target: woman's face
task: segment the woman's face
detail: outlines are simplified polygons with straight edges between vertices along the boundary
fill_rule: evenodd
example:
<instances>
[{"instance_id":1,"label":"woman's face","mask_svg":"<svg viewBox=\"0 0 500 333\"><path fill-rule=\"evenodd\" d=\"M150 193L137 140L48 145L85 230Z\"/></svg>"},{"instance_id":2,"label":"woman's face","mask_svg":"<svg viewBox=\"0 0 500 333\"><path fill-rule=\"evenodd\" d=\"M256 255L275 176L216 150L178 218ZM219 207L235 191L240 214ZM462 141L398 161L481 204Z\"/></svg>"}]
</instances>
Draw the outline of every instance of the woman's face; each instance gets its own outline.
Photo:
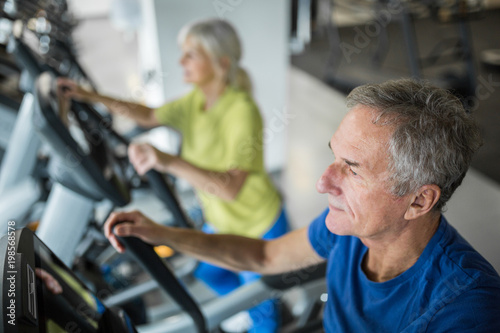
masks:
<instances>
[{"instance_id":1,"label":"woman's face","mask_svg":"<svg viewBox=\"0 0 500 333\"><path fill-rule=\"evenodd\" d=\"M181 47L182 55L180 59L180 63L184 70L184 81L187 83L191 83L200 86L206 85L211 82L216 78L216 74L210 58L203 48L190 37L189 36Z\"/></svg>"}]
</instances>

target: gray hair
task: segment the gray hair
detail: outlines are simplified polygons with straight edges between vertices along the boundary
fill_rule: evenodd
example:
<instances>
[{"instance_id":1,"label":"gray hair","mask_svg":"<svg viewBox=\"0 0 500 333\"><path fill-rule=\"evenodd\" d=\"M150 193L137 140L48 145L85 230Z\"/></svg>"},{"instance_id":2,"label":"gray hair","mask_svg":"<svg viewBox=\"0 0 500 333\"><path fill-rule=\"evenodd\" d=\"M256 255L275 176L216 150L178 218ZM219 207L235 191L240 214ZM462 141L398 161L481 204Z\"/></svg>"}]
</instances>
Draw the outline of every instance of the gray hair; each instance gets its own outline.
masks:
<instances>
[{"instance_id":1,"label":"gray hair","mask_svg":"<svg viewBox=\"0 0 500 333\"><path fill-rule=\"evenodd\" d=\"M445 89L435 87L426 82L420 82L409 79L401 79L378 84L368 84L356 88L347 96L347 106L351 108L359 104L373 108L376 114L373 120L374 124L393 127L394 131L388 143L390 180L392 193L397 196L402 196L415 191L423 185L432 184L439 186L441 190L441 197L434 207L441 212L445 205L464 178L474 154L482 144L479 128L471 114L466 112L460 100Z\"/></svg>"},{"instance_id":2,"label":"gray hair","mask_svg":"<svg viewBox=\"0 0 500 333\"><path fill-rule=\"evenodd\" d=\"M216 69L220 68L219 61L221 58L226 57L229 59L229 68L227 72L227 82L228 84L251 93L252 87L249 77L245 70L240 67L239 62L242 56L242 49L239 37L231 24L225 20L217 19L209 19L193 22L183 27L179 33L178 38L178 42L181 46L188 37L193 38L207 53L211 60L213 65Z\"/></svg>"}]
</instances>

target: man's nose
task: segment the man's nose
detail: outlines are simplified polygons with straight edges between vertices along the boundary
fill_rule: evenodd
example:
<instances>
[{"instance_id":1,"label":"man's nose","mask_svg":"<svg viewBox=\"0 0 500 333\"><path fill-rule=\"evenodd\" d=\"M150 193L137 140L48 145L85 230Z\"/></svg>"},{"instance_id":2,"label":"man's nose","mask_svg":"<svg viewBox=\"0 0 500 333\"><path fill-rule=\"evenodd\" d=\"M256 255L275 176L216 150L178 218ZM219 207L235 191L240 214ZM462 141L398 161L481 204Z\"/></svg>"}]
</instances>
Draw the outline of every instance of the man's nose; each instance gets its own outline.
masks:
<instances>
[{"instance_id":1,"label":"man's nose","mask_svg":"<svg viewBox=\"0 0 500 333\"><path fill-rule=\"evenodd\" d=\"M317 191L320 193L329 193L333 195L340 195L342 192L340 186L342 180L340 167L334 163L329 165L317 182L316 185Z\"/></svg>"}]
</instances>

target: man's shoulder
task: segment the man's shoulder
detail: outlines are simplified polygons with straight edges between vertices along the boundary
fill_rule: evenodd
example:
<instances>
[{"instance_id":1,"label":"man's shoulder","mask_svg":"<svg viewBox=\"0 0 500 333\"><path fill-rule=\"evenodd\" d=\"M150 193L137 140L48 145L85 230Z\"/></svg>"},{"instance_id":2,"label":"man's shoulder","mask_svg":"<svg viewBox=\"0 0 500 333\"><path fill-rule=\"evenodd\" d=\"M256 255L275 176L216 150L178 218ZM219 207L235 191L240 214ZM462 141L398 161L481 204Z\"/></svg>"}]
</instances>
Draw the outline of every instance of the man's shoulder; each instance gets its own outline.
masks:
<instances>
[{"instance_id":1,"label":"man's shoulder","mask_svg":"<svg viewBox=\"0 0 500 333\"><path fill-rule=\"evenodd\" d=\"M500 276L484 257L478 252L450 225L444 220L443 236L437 245L429 265L421 276L425 280L434 284L431 308L433 313L445 316L448 311L456 314L460 312L464 313L482 304L500 304Z\"/></svg>"},{"instance_id":2,"label":"man's shoulder","mask_svg":"<svg viewBox=\"0 0 500 333\"><path fill-rule=\"evenodd\" d=\"M468 242L460 235L461 234L443 218L445 225L442 239L438 244L441 254L439 261L442 271L457 275L463 275L465 279L478 286L482 285L500 287L500 277L491 264Z\"/></svg>"},{"instance_id":3,"label":"man's shoulder","mask_svg":"<svg viewBox=\"0 0 500 333\"><path fill-rule=\"evenodd\" d=\"M435 307L430 318L427 322L427 331L431 332L440 331L481 332L500 332L500 284L490 281L494 283L486 283L482 282L474 284L472 288L449 295L451 300L443 299L434 304Z\"/></svg>"},{"instance_id":4,"label":"man's shoulder","mask_svg":"<svg viewBox=\"0 0 500 333\"><path fill-rule=\"evenodd\" d=\"M427 331L452 331L456 328L463 327L478 328L483 327L498 327L500 318L496 319L495 313L500 313L500 278L492 266L443 218L439 230L439 240L419 272L415 276L419 291L419 299L427 300L418 319L412 322L406 331L413 332L415 327L426 327Z\"/></svg>"}]
</instances>

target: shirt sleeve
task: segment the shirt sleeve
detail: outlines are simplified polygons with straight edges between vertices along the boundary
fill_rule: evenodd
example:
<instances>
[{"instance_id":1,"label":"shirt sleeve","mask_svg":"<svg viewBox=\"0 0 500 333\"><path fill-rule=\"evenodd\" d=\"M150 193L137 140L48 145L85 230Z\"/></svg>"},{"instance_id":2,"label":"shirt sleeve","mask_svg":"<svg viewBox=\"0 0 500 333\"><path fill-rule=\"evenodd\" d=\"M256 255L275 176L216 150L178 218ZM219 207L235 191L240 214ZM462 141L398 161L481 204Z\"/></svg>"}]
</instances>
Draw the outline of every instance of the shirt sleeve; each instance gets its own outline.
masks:
<instances>
[{"instance_id":1,"label":"shirt sleeve","mask_svg":"<svg viewBox=\"0 0 500 333\"><path fill-rule=\"evenodd\" d=\"M309 241L314 250L323 258L327 259L335 243L335 239L337 236L328 230L325 224L325 219L329 212L328 208L320 214L315 220L313 220L309 227L308 232Z\"/></svg>"},{"instance_id":2,"label":"shirt sleeve","mask_svg":"<svg viewBox=\"0 0 500 333\"><path fill-rule=\"evenodd\" d=\"M468 291L460 295L452 302L440 309L432 318L425 332L500 332L500 289L496 288L477 288Z\"/></svg>"},{"instance_id":3,"label":"shirt sleeve","mask_svg":"<svg viewBox=\"0 0 500 333\"><path fill-rule=\"evenodd\" d=\"M225 148L228 164L227 170L238 169L248 171L260 171L263 167L263 162L262 121L259 111L255 105L249 101L242 100L236 103L228 110L228 114L224 120L225 142Z\"/></svg>"},{"instance_id":4,"label":"shirt sleeve","mask_svg":"<svg viewBox=\"0 0 500 333\"><path fill-rule=\"evenodd\" d=\"M187 112L191 107L196 107L192 104L195 103L195 93L194 91L182 97L173 101L167 103L154 110L155 116L159 123L166 126L171 127L182 132L186 122Z\"/></svg>"}]
</instances>

